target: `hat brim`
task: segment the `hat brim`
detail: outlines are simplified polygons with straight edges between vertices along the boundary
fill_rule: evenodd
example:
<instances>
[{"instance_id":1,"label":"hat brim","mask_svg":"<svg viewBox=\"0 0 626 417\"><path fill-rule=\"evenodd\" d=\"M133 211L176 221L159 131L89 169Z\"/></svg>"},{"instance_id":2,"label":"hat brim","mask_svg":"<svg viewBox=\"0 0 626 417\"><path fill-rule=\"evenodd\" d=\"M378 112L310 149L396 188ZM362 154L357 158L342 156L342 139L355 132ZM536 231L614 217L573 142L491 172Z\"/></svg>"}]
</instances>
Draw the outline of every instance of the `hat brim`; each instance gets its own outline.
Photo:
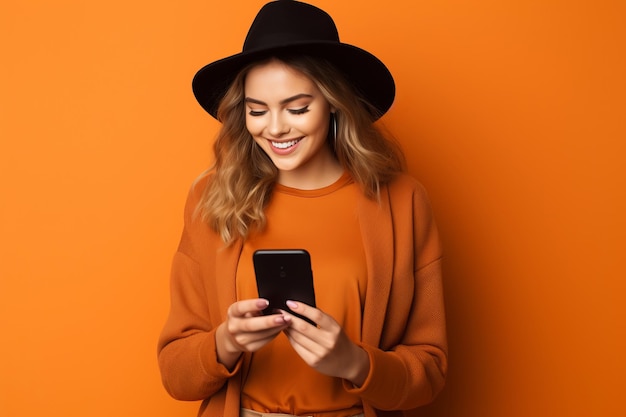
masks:
<instances>
[{"instance_id":1,"label":"hat brim","mask_svg":"<svg viewBox=\"0 0 626 417\"><path fill-rule=\"evenodd\" d=\"M372 115L375 120L388 111L392 104L395 96L395 83L389 70L380 60L370 53L360 48L347 44L336 42L303 42L274 47L266 49L247 51L213 62L200 69L196 74L192 82L192 90L199 104L212 116L216 119L219 104L236 75L248 64L276 55L295 52L304 55L325 58L344 74L355 90L370 104L377 110L377 114Z\"/></svg>"}]
</instances>

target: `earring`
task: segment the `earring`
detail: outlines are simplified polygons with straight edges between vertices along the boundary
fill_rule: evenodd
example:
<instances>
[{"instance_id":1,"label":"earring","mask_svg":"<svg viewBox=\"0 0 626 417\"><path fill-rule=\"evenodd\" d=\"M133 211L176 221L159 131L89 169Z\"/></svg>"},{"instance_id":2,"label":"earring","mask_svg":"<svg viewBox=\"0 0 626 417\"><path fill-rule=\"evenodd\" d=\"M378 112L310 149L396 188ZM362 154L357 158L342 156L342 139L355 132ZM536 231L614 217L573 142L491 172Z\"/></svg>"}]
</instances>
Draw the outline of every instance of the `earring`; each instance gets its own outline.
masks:
<instances>
[{"instance_id":1,"label":"earring","mask_svg":"<svg viewBox=\"0 0 626 417\"><path fill-rule=\"evenodd\" d=\"M337 147L337 124L336 113L331 113L331 121L335 150Z\"/></svg>"}]
</instances>

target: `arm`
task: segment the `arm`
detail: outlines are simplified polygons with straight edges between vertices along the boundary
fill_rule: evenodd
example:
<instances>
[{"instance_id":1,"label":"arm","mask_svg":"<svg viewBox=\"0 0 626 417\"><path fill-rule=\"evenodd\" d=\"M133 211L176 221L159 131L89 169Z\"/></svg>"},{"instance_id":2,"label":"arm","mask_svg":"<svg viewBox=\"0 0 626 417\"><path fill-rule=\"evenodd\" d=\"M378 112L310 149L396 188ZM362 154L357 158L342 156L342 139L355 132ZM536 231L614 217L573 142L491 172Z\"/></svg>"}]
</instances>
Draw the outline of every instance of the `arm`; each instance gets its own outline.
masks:
<instances>
[{"instance_id":1,"label":"arm","mask_svg":"<svg viewBox=\"0 0 626 417\"><path fill-rule=\"evenodd\" d=\"M344 383L345 388L361 396L365 405L383 410L402 410L411 409L431 402L443 387L447 370L447 342L446 338L441 263L442 256L439 237L425 190L413 180L405 181L390 185L390 195L394 225L394 275L392 288L385 315L385 323L381 341L376 345L361 342L361 347L368 353L370 365L369 373L363 385L358 388L349 383Z\"/></svg>"},{"instance_id":2,"label":"arm","mask_svg":"<svg viewBox=\"0 0 626 417\"><path fill-rule=\"evenodd\" d=\"M445 326L440 294L436 289L440 280L440 261L438 260L416 273L420 285L416 292L424 295L417 303L420 311L416 311L406 329L406 338L388 350L362 343L356 344L350 341L337 322L332 318L318 309L299 303L288 301L289 308L319 323L316 327L296 317L291 318L293 324L285 331L292 345L305 362L320 372L343 379L345 389L359 395L365 403L382 410L402 410L414 408L431 402L444 385L447 359L444 330Z\"/></svg>"},{"instance_id":3,"label":"arm","mask_svg":"<svg viewBox=\"0 0 626 417\"><path fill-rule=\"evenodd\" d=\"M182 400L199 400L209 397L219 390L229 378L238 371L238 367L234 367L230 370L218 361L215 335L216 330L211 321L198 265L184 253L177 252L173 259L171 282L171 305L169 317L162 331L158 344L158 359L163 383L166 389L174 398Z\"/></svg>"},{"instance_id":4,"label":"arm","mask_svg":"<svg viewBox=\"0 0 626 417\"><path fill-rule=\"evenodd\" d=\"M237 372L239 368L235 367L230 370L218 362L215 333L220 321L217 300L209 300L206 284L208 280L216 278L205 276L210 269L202 265L199 260L213 255L209 247L210 231L194 213L206 183L205 179L195 184L189 192L185 206L183 231L178 249L173 258L170 279L170 312L158 342L158 361L164 386L172 397L183 400L199 400L209 397L219 390L229 378Z\"/></svg>"},{"instance_id":5,"label":"arm","mask_svg":"<svg viewBox=\"0 0 626 417\"><path fill-rule=\"evenodd\" d=\"M198 400L207 398L219 391L226 381L238 372L241 365L242 352L254 352L272 340L289 324L283 315L264 316L260 312L267 307L267 300L259 299L244 300L233 303L228 309L227 318L214 329L211 325L209 310L206 305L206 296L198 273L193 272L196 268L191 267L188 274L181 271L172 274L172 304L169 318L159 341L159 363L164 384L168 392L175 398L183 400ZM189 263L190 259L178 252L175 257L174 270L179 264Z\"/></svg>"},{"instance_id":6,"label":"arm","mask_svg":"<svg viewBox=\"0 0 626 417\"><path fill-rule=\"evenodd\" d=\"M344 383L345 388L353 391L362 397L363 401L378 409L387 410L401 410L415 408L430 403L443 387L447 370L447 348L444 330L445 326L442 303L438 292L430 292L439 280L440 260L418 273L418 278L421 282L419 291L423 291L422 300L418 300L422 310L407 327L405 339L388 350L383 350L378 347L362 344L361 347L368 353L370 361L370 371L363 385L359 389Z\"/></svg>"},{"instance_id":7,"label":"arm","mask_svg":"<svg viewBox=\"0 0 626 417\"><path fill-rule=\"evenodd\" d=\"M235 301L235 293L224 292L223 288L229 288L229 270L215 267L228 255L228 264L237 262L238 251L231 251L229 256L222 248L221 240L193 213L200 195L192 189L186 204L184 229L179 248L173 259L171 278L171 304L169 316L158 343L158 359L164 386L173 397L182 400L198 400L210 397L220 390L227 381L240 370L242 352L253 352L272 340L287 324L282 315L264 316L260 313L267 305L267 301L259 299Z\"/></svg>"}]
</instances>

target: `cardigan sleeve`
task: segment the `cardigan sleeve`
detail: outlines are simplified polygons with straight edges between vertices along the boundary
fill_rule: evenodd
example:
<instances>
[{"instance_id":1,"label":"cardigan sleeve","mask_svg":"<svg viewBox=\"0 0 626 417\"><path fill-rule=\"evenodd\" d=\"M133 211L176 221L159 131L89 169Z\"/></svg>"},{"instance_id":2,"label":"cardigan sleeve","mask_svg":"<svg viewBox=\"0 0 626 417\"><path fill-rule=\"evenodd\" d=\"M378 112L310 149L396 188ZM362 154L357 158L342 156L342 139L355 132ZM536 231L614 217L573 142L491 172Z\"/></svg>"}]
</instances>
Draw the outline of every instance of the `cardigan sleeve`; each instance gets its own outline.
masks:
<instances>
[{"instance_id":1,"label":"cardigan sleeve","mask_svg":"<svg viewBox=\"0 0 626 417\"><path fill-rule=\"evenodd\" d=\"M171 396L180 400L202 400L211 396L221 389L230 377L239 372L241 360L231 372L217 360L215 334L217 323L211 318L203 276L203 269L197 259L199 253L203 253L206 246L206 240L200 234L205 232L200 223L193 215L199 196L197 185L190 193L186 203L184 228L179 247L173 258L170 282L170 295L171 299L169 316L158 340L158 361L164 386Z\"/></svg>"},{"instance_id":2,"label":"cardigan sleeve","mask_svg":"<svg viewBox=\"0 0 626 417\"><path fill-rule=\"evenodd\" d=\"M362 343L361 347L368 353L370 361L370 371L363 386L356 388L344 380L344 387L362 398L366 410L371 407L380 410L406 410L413 409L431 402L443 387L447 370L447 349L441 264L442 256L439 237L425 190L419 183L412 183L412 200L403 192L397 193L391 192L394 232L395 257L394 262L394 281L400 290L391 293L386 314L382 345L374 346ZM412 227L406 227L408 221L412 221Z\"/></svg>"}]
</instances>

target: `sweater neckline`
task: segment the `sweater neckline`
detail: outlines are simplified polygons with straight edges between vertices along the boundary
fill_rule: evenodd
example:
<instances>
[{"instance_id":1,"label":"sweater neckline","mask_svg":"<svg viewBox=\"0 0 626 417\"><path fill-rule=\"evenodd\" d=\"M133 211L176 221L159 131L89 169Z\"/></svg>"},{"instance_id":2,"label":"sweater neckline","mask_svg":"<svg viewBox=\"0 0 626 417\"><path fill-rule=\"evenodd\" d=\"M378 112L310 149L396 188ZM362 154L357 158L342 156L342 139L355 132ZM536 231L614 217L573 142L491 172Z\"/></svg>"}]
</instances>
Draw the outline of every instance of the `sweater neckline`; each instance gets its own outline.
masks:
<instances>
[{"instance_id":1,"label":"sweater neckline","mask_svg":"<svg viewBox=\"0 0 626 417\"><path fill-rule=\"evenodd\" d=\"M290 187L277 183L274 188L274 191L279 193L301 197L318 197L330 194L353 182L351 175L345 170L344 173L333 183L327 186L317 189L306 190Z\"/></svg>"}]
</instances>

